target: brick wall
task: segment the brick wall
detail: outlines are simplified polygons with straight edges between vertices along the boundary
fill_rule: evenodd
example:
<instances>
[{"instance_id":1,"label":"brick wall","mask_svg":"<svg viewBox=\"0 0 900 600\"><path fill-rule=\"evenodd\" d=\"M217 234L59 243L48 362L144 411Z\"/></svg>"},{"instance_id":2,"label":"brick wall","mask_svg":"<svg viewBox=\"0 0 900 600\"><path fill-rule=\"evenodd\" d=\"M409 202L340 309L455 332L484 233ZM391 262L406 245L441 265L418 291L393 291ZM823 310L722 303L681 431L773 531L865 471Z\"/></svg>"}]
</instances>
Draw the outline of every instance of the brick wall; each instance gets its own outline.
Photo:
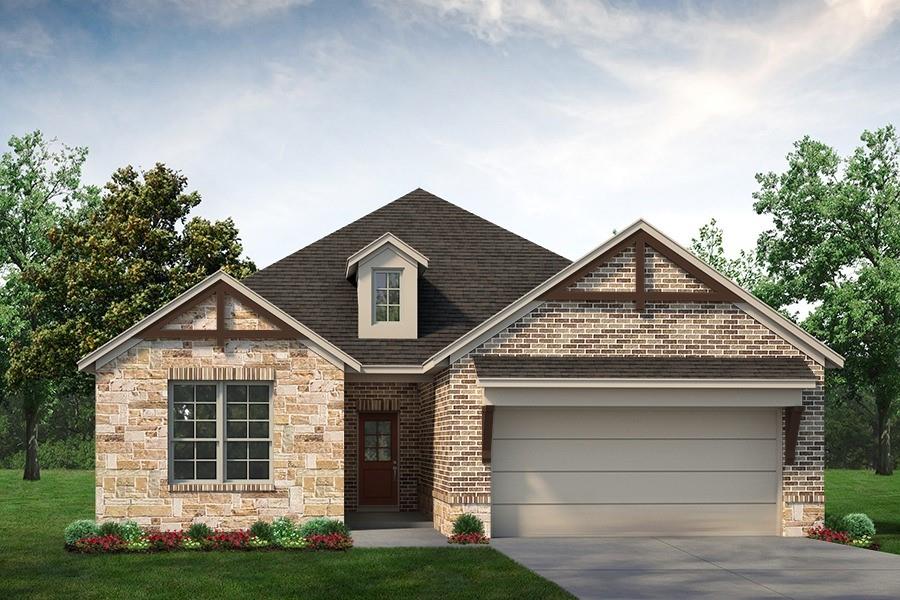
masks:
<instances>
[{"instance_id":1,"label":"brick wall","mask_svg":"<svg viewBox=\"0 0 900 600\"><path fill-rule=\"evenodd\" d=\"M451 524L446 520L464 504L479 512L489 511L490 467L481 463L481 407L484 396L476 378L473 357L484 354L655 356L773 357L804 356L801 352L730 303L708 303L648 304L642 313L635 310L632 303L549 302L542 305L454 364L436 378L433 389L422 399L434 406L426 413L434 417L434 459L423 471L422 482L437 500L434 515L436 527L446 534ZM797 446L797 465L785 467L783 477L785 528L789 534L821 517L824 502L823 489L824 446L823 441L823 369L807 358L820 382L816 389L803 391L804 414ZM627 249L574 285L580 289L634 289L633 248ZM668 291L697 291L703 284L648 248L647 288Z\"/></svg>"},{"instance_id":2,"label":"brick wall","mask_svg":"<svg viewBox=\"0 0 900 600\"><path fill-rule=\"evenodd\" d=\"M143 524L165 528L184 527L195 521L225 528L246 527L259 518L270 520L282 514L299 519L323 515L342 517L344 508L343 455L343 412L344 390L343 372L298 341L229 341L223 350L210 341L143 341L96 372L96 515L98 519L132 518ZM274 478L270 484L214 484L169 486L168 476L168 380L173 379L256 379L273 381L273 429L272 452ZM215 322L215 304L212 297L175 322L170 328L212 328ZM234 328L269 329L271 325L231 300L225 305Z\"/></svg>"},{"instance_id":3,"label":"brick wall","mask_svg":"<svg viewBox=\"0 0 900 600\"><path fill-rule=\"evenodd\" d=\"M418 389L416 383L350 381L345 384L345 467L344 492L347 511L357 510L359 500L358 477L359 443L358 414L368 412L397 412L399 429L398 435L399 453L398 469L399 507L401 511L418 511L419 447L420 426Z\"/></svg>"}]
</instances>

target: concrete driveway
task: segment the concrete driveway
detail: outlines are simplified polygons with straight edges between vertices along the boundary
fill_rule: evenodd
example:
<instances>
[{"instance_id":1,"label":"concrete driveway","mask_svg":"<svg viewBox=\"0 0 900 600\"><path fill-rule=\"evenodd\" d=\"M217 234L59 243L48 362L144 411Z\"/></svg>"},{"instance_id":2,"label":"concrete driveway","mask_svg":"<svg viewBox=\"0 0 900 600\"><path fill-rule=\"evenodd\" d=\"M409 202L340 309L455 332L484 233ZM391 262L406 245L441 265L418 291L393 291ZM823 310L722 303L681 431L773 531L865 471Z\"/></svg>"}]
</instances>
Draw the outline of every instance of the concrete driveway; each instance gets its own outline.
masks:
<instances>
[{"instance_id":1,"label":"concrete driveway","mask_svg":"<svg viewBox=\"0 0 900 600\"><path fill-rule=\"evenodd\" d=\"M584 539L536 538L503 538L491 540L491 545L514 560L553 581L580 598L627 599L652 598L792 598L797 599L848 598L900 598L900 556L800 538L754 537L705 537L701 538L588 538Z\"/></svg>"}]
</instances>

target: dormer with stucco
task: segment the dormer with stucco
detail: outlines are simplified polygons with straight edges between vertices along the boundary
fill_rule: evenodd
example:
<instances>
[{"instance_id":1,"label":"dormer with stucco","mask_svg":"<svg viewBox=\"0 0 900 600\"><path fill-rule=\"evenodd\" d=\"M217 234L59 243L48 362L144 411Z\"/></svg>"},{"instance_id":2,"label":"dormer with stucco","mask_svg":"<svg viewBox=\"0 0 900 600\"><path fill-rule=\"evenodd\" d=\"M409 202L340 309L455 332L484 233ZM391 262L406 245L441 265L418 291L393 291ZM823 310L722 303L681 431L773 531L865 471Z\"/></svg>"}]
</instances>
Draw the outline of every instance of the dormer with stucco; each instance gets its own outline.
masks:
<instances>
[{"instance_id":1,"label":"dormer with stucco","mask_svg":"<svg viewBox=\"0 0 900 600\"><path fill-rule=\"evenodd\" d=\"M358 320L358 335L360 339L416 339L418 335L418 283L419 269L425 270L429 259L396 236L388 232L367 245L347 259L347 279L355 280L357 288Z\"/></svg>"}]
</instances>

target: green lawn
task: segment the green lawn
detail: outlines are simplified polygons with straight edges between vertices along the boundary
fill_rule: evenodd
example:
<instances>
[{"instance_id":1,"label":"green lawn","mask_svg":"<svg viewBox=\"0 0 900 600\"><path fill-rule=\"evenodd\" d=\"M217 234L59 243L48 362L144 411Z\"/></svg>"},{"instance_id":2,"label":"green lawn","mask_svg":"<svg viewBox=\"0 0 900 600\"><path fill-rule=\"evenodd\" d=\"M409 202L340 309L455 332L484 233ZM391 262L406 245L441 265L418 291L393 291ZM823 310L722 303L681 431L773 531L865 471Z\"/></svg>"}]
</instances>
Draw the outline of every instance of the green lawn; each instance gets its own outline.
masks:
<instances>
[{"instance_id":1,"label":"green lawn","mask_svg":"<svg viewBox=\"0 0 900 600\"><path fill-rule=\"evenodd\" d=\"M900 554L900 473L889 476L878 476L871 471L855 470L827 469L825 475L826 509L827 514L837 514L841 515L853 512L863 512L872 518L876 526L877 533L875 541L881 544L883 551Z\"/></svg>"},{"instance_id":2,"label":"green lawn","mask_svg":"<svg viewBox=\"0 0 900 600\"><path fill-rule=\"evenodd\" d=\"M344 553L291 553L279 552L183 553L143 555L74 555L63 551L62 530L72 519L93 517L93 473L84 471L44 471L40 482L23 482L19 471L0 470L0 598L156 598L323 598L475 598L572 598L566 592L490 548L376 549L354 549Z\"/></svg>"}]
</instances>

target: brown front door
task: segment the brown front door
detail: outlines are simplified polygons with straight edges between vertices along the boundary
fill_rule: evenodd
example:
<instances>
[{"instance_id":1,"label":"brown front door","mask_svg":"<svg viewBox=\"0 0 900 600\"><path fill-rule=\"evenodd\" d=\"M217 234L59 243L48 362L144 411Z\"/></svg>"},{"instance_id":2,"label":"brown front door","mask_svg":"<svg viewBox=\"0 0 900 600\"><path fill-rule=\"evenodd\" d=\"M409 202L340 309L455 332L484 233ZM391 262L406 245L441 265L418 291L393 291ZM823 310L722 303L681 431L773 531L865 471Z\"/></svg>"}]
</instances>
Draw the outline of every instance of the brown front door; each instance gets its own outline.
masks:
<instances>
[{"instance_id":1,"label":"brown front door","mask_svg":"<svg viewBox=\"0 0 900 600\"><path fill-rule=\"evenodd\" d=\"M396 413L361 413L359 417L359 479L360 491L359 505L364 506L390 506L398 504L397 490L398 438Z\"/></svg>"}]
</instances>

